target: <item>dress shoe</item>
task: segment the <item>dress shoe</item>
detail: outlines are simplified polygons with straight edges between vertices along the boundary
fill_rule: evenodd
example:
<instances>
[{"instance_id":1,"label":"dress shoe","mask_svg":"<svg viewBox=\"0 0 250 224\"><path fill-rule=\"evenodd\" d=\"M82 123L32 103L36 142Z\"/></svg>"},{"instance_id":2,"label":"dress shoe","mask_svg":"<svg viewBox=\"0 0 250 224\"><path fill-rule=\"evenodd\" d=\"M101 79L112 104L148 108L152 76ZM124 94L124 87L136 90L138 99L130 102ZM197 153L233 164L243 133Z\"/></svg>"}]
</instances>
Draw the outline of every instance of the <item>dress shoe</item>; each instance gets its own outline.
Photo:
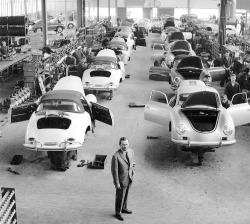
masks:
<instances>
[{"instance_id":1,"label":"dress shoe","mask_svg":"<svg viewBox=\"0 0 250 224\"><path fill-rule=\"evenodd\" d=\"M127 209L123 209L122 212L123 213L132 214L132 211Z\"/></svg>"},{"instance_id":2,"label":"dress shoe","mask_svg":"<svg viewBox=\"0 0 250 224\"><path fill-rule=\"evenodd\" d=\"M115 216L118 220L123 221L124 220L122 216L120 214L116 214Z\"/></svg>"}]
</instances>

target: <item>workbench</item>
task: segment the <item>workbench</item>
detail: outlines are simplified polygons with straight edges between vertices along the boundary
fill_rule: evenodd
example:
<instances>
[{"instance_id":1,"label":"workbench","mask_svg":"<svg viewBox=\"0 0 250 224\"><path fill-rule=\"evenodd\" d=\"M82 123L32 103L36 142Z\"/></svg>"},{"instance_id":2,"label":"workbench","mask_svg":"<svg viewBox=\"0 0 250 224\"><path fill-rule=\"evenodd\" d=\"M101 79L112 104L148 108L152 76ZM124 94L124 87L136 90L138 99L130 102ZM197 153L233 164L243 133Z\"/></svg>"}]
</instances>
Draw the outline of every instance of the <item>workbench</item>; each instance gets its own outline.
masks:
<instances>
[{"instance_id":1,"label":"workbench","mask_svg":"<svg viewBox=\"0 0 250 224\"><path fill-rule=\"evenodd\" d=\"M2 82L2 86L3 86L3 82L7 80L14 75L14 66L25 59L30 56L30 52L23 54L22 53L16 54L16 55L13 59L9 59L14 56L10 56L10 58L8 58L2 61L0 61L0 81ZM11 73L9 70L11 67ZM7 70L7 71L5 74L4 71Z\"/></svg>"}]
</instances>

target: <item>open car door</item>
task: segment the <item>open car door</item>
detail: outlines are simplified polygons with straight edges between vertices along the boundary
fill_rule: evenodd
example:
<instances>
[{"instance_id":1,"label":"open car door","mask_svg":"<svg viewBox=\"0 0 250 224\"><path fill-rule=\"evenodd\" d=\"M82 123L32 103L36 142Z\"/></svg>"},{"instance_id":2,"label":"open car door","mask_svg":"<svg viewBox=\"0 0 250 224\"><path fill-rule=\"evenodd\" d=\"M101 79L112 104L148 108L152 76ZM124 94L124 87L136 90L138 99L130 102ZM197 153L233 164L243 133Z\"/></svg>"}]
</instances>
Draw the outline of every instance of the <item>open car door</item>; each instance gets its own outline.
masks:
<instances>
[{"instance_id":1,"label":"open car door","mask_svg":"<svg viewBox=\"0 0 250 224\"><path fill-rule=\"evenodd\" d=\"M97 120L112 126L114 125L114 116L112 112L113 111L111 111L107 108L103 106L96 103L92 103L92 112L93 118Z\"/></svg>"},{"instance_id":2,"label":"open car door","mask_svg":"<svg viewBox=\"0 0 250 224\"><path fill-rule=\"evenodd\" d=\"M166 95L162 92L154 90L152 90L149 102L145 105L144 114L144 119L161 125L168 126L169 126L170 118L170 112L171 108L168 104L168 99Z\"/></svg>"},{"instance_id":3,"label":"open car door","mask_svg":"<svg viewBox=\"0 0 250 224\"><path fill-rule=\"evenodd\" d=\"M37 109L38 105L37 103L31 102L33 103L19 105L12 108L9 108L8 113L8 119L9 123L14 123L23 121L28 120L29 120L33 112Z\"/></svg>"},{"instance_id":4,"label":"open car door","mask_svg":"<svg viewBox=\"0 0 250 224\"><path fill-rule=\"evenodd\" d=\"M242 93L235 94L232 99L232 104L227 110L231 116L234 122L234 126L238 126L250 123L250 106L247 99L247 94L242 92Z\"/></svg>"},{"instance_id":5,"label":"open car door","mask_svg":"<svg viewBox=\"0 0 250 224\"><path fill-rule=\"evenodd\" d=\"M211 67L207 70L210 74L212 78L212 82L217 81L221 81L224 77L225 79L226 74L225 70L223 66L218 66L220 67Z\"/></svg>"}]
</instances>

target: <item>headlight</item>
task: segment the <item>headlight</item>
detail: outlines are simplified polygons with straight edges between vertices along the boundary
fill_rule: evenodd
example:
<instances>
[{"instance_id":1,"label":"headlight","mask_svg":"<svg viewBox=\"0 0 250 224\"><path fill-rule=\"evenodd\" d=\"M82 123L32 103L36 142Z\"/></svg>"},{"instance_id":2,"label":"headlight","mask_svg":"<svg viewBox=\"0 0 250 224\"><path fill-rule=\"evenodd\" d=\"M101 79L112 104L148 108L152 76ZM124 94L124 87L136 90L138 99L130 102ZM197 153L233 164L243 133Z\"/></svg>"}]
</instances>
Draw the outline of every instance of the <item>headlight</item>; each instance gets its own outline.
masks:
<instances>
[{"instance_id":1,"label":"headlight","mask_svg":"<svg viewBox=\"0 0 250 224\"><path fill-rule=\"evenodd\" d=\"M233 129L232 126L228 125L224 125L223 130L224 134L228 136L232 134L233 133Z\"/></svg>"},{"instance_id":2,"label":"headlight","mask_svg":"<svg viewBox=\"0 0 250 224\"><path fill-rule=\"evenodd\" d=\"M176 130L179 135L183 135L186 131L186 128L184 124L179 124L176 128Z\"/></svg>"},{"instance_id":3,"label":"headlight","mask_svg":"<svg viewBox=\"0 0 250 224\"><path fill-rule=\"evenodd\" d=\"M182 81L181 80L179 77L175 77L177 78L174 78L173 82L176 84L178 84Z\"/></svg>"}]
</instances>

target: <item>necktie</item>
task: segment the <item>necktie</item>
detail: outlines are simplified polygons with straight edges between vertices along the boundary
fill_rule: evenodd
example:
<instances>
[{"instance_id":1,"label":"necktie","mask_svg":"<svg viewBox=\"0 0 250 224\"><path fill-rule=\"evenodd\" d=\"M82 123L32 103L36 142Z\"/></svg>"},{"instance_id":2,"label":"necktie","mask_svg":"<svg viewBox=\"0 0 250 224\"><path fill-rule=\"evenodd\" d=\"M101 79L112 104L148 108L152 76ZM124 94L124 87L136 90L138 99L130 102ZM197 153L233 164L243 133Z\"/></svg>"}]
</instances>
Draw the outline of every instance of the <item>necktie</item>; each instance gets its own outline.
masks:
<instances>
[{"instance_id":1,"label":"necktie","mask_svg":"<svg viewBox=\"0 0 250 224\"><path fill-rule=\"evenodd\" d=\"M126 151L125 155L128 162L129 162L129 160L128 153Z\"/></svg>"}]
</instances>

